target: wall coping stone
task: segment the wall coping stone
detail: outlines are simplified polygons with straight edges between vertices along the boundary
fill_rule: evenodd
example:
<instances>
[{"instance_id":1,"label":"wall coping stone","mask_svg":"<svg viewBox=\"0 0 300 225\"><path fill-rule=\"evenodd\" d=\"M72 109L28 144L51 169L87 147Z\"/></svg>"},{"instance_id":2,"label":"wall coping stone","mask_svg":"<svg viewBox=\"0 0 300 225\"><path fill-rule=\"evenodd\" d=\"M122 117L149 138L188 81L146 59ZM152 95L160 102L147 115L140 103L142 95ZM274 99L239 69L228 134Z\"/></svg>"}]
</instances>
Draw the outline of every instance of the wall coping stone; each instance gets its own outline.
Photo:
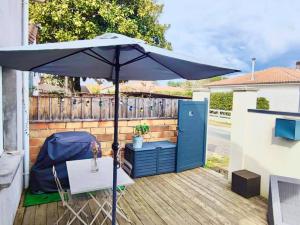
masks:
<instances>
[{"instance_id":1,"label":"wall coping stone","mask_svg":"<svg viewBox=\"0 0 300 225\"><path fill-rule=\"evenodd\" d=\"M233 88L233 92L257 92L258 90L258 88L250 87L236 87L238 88Z\"/></svg>"},{"instance_id":2,"label":"wall coping stone","mask_svg":"<svg viewBox=\"0 0 300 225\"><path fill-rule=\"evenodd\" d=\"M90 119L77 119L75 120L30 120L30 124L39 123L73 123L80 122L103 122L114 121L113 119L109 120ZM160 117L162 118L158 117L154 118L153 117L151 118L137 118L123 119L121 118L117 121L135 121L152 120L176 120L179 118L175 117L169 117L171 118Z\"/></svg>"},{"instance_id":3,"label":"wall coping stone","mask_svg":"<svg viewBox=\"0 0 300 225\"><path fill-rule=\"evenodd\" d=\"M300 113L292 112L275 111L267 110L252 109L248 109L248 112L254 113L269 114L277 115L292 116L300 117Z\"/></svg>"}]
</instances>

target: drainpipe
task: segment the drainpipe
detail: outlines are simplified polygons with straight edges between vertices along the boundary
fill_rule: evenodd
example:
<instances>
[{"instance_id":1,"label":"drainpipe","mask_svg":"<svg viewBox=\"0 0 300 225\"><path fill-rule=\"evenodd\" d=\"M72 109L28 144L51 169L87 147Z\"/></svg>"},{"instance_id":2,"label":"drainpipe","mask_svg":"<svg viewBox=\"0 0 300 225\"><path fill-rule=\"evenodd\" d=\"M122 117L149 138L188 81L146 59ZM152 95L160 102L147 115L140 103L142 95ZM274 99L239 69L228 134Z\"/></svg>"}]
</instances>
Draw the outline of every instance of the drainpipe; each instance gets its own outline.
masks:
<instances>
[{"instance_id":1,"label":"drainpipe","mask_svg":"<svg viewBox=\"0 0 300 225\"><path fill-rule=\"evenodd\" d=\"M23 102L22 112L23 126L23 138L24 160L24 188L27 189L29 185L29 171L30 167L29 163L30 163L29 141L29 113L28 115L29 109L29 72L23 72L22 80ZM28 37L29 15L29 0L23 0L23 5L22 26L22 39L23 45L28 45Z\"/></svg>"},{"instance_id":2,"label":"drainpipe","mask_svg":"<svg viewBox=\"0 0 300 225\"><path fill-rule=\"evenodd\" d=\"M255 70L255 66L256 58L252 58L252 70L251 79L252 81L255 80L254 74Z\"/></svg>"}]
</instances>

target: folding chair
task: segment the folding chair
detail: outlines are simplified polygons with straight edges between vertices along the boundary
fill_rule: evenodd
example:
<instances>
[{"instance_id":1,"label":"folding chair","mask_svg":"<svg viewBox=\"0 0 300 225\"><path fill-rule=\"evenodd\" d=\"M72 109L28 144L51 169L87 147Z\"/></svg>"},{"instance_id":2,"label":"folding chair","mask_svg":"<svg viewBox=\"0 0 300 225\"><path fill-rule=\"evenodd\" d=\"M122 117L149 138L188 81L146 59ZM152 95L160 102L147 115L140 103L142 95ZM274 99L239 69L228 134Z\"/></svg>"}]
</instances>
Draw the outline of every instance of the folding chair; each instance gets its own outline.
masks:
<instances>
[{"instance_id":1,"label":"folding chair","mask_svg":"<svg viewBox=\"0 0 300 225\"><path fill-rule=\"evenodd\" d=\"M110 220L112 219L111 214L112 207L111 200L111 195L108 196L104 198L104 200L101 204L96 197L89 193L89 194L98 206L99 208L96 213L94 218L91 222L90 225L92 225L98 216L101 212L102 211L104 212L106 216L105 217L101 224L102 225L104 224L108 217ZM118 204L119 200L124 196L126 189L126 187L124 186L117 186L117 195L118 193L117 200L117 207L116 209L118 214L128 222L131 223L131 222L128 218L128 217L124 211ZM125 172L129 175L131 174L132 169L132 165L126 160L124 160L123 168ZM108 207L108 209L104 208L107 207Z\"/></svg>"},{"instance_id":2,"label":"folding chair","mask_svg":"<svg viewBox=\"0 0 300 225\"><path fill-rule=\"evenodd\" d=\"M55 166L53 166L52 171L53 169L53 174L58 191L59 194L62 202L63 207L65 207L65 211L57 221L55 224L55 225L59 225L59 223L65 215L69 212L73 214L73 218L71 219L70 217L66 225L69 225L73 223L76 218L82 223L85 225L89 225L80 217L80 213L82 213L86 216L84 217L88 217L88 215L84 212L84 208L88 205L88 200L76 213L75 209L72 208L71 203L71 196L70 192L66 191L62 188L61 184L57 175L57 173L55 169Z\"/></svg>"},{"instance_id":3,"label":"folding chair","mask_svg":"<svg viewBox=\"0 0 300 225\"><path fill-rule=\"evenodd\" d=\"M131 222L128 218L128 217L125 212L122 208L118 203L120 199L124 196L126 191L126 187L122 185L118 186L117 187L117 195L118 193L117 200L117 209L116 207L117 214L118 214L128 222L131 223ZM130 175L131 175L132 170L132 166L131 163L124 159L123 165L122 167L127 174ZM107 201L107 203L106 203L109 207L111 213L112 207L111 201ZM107 215L104 219L101 225L103 225L107 218L111 218L110 215L106 214Z\"/></svg>"}]
</instances>

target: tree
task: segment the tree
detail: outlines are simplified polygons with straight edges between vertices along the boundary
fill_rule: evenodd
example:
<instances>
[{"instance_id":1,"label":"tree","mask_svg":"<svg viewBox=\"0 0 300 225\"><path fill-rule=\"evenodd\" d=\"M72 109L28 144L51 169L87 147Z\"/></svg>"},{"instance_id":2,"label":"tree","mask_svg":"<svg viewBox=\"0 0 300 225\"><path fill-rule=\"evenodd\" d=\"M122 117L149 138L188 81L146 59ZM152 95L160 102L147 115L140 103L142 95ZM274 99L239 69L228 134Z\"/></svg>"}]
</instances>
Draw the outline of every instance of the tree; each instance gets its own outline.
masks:
<instances>
[{"instance_id":1,"label":"tree","mask_svg":"<svg viewBox=\"0 0 300 225\"><path fill-rule=\"evenodd\" d=\"M164 48L171 49L171 44L165 39L165 33L169 25L159 23L158 19L163 9L163 5L159 4L152 0L48 0L44 3L31 2L30 7L30 21L41 25L39 36L39 42L42 43L73 40L90 39L107 32L113 32L123 34L132 37L142 39L149 44ZM73 78L74 82L78 84L79 78Z\"/></svg>"}]
</instances>

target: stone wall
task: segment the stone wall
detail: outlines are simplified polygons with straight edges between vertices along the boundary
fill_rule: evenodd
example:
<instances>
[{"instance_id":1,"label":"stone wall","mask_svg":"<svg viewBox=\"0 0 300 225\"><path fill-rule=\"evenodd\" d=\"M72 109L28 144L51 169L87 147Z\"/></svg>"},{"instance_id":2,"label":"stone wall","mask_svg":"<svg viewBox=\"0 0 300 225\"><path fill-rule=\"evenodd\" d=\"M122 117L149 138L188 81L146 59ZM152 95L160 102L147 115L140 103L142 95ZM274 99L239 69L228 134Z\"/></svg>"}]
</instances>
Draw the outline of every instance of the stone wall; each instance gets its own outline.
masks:
<instances>
[{"instance_id":1,"label":"stone wall","mask_svg":"<svg viewBox=\"0 0 300 225\"><path fill-rule=\"evenodd\" d=\"M31 163L34 163L42 145L47 137L54 133L58 132L75 131L85 131L90 133L97 137L101 144L103 155L111 155L111 147L113 139L113 121L92 121L90 122L32 122L30 125L30 153ZM145 141L155 141L168 140L176 143L177 137L177 119L165 119L161 120L155 119L152 120L125 120L119 121L119 142L122 148L128 143L132 141L133 130L136 125L144 123L150 125L150 133L144 136Z\"/></svg>"}]
</instances>

